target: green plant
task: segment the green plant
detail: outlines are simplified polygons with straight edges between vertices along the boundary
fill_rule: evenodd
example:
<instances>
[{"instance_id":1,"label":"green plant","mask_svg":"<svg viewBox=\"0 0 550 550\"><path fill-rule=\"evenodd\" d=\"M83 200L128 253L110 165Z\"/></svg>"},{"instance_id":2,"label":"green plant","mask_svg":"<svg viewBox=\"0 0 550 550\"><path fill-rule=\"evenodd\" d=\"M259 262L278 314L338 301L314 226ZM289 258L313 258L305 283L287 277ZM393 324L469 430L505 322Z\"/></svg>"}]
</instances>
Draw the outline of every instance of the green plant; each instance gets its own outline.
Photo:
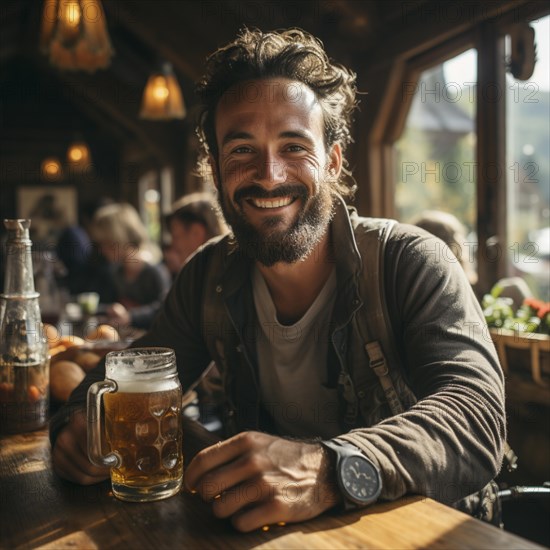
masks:
<instances>
[{"instance_id":1,"label":"green plant","mask_svg":"<svg viewBox=\"0 0 550 550\"><path fill-rule=\"evenodd\" d=\"M491 290L489 294L484 295L482 302L482 306L485 319L489 327L502 328L522 332L550 334L550 303L532 298L526 298L521 306L515 313L512 306L514 302L509 298L501 297L502 288L497 283Z\"/></svg>"}]
</instances>

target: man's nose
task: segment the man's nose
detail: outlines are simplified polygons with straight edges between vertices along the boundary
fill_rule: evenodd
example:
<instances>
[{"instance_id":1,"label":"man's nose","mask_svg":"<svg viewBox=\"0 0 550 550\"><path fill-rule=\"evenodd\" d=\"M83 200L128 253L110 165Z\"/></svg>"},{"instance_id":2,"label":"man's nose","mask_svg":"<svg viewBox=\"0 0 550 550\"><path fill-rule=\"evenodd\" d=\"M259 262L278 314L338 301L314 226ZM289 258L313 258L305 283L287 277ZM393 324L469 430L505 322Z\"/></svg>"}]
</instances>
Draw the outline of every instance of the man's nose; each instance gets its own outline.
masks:
<instances>
[{"instance_id":1,"label":"man's nose","mask_svg":"<svg viewBox=\"0 0 550 550\"><path fill-rule=\"evenodd\" d=\"M286 164L276 155L265 154L262 159L259 159L256 168L257 178L259 182L267 186L271 186L280 184L286 182L287 176L287 171Z\"/></svg>"}]
</instances>

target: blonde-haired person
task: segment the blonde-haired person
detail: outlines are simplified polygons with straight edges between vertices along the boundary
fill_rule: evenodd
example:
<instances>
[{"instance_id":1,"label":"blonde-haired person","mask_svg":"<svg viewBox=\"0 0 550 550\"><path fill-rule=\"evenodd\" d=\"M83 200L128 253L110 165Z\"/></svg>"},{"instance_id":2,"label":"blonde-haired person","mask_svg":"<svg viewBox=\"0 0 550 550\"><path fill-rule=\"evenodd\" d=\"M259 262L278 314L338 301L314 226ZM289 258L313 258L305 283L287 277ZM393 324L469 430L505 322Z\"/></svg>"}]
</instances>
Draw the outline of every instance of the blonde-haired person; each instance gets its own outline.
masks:
<instances>
[{"instance_id":1,"label":"blonde-haired person","mask_svg":"<svg viewBox=\"0 0 550 550\"><path fill-rule=\"evenodd\" d=\"M148 328L155 314L158 310L170 286L170 276L165 266L160 263L162 256L160 248L149 239L146 229L137 211L132 205L125 203L116 203L102 207L95 213L90 230L93 239L98 245L101 252L112 266L112 276L117 300L108 306L107 313L110 324L129 325L139 328Z\"/></svg>"}]
</instances>

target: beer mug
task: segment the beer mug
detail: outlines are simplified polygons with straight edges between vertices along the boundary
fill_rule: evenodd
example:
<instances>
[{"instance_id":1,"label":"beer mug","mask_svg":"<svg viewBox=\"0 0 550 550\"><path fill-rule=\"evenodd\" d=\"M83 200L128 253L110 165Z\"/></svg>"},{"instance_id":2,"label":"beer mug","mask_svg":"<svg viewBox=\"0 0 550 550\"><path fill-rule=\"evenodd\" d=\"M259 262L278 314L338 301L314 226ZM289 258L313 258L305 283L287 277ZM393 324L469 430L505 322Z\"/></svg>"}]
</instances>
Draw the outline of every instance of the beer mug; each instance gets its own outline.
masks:
<instances>
[{"instance_id":1,"label":"beer mug","mask_svg":"<svg viewBox=\"0 0 550 550\"><path fill-rule=\"evenodd\" d=\"M181 399L181 386L177 375L174 351L168 348L136 348L109 352L106 357L106 379L89 387L87 405L88 427L88 457L94 465L110 467L112 488L115 496L124 501L144 502L166 498L177 493L181 489L183 474ZM103 432L101 414L101 397L104 401L105 428ZM106 444L110 446L110 453L103 455L102 448L103 433Z\"/></svg>"}]
</instances>

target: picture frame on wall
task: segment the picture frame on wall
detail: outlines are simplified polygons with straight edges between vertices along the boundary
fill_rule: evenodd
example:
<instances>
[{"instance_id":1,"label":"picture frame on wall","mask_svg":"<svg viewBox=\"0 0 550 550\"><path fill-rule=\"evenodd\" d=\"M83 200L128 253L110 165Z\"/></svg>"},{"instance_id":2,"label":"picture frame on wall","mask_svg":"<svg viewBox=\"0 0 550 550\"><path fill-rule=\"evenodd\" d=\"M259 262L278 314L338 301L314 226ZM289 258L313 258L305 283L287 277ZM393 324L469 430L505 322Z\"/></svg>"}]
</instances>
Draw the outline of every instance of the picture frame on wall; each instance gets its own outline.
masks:
<instances>
[{"instance_id":1,"label":"picture frame on wall","mask_svg":"<svg viewBox=\"0 0 550 550\"><path fill-rule=\"evenodd\" d=\"M30 233L32 242L55 242L63 228L78 223L77 204L77 192L75 187L67 186L62 187L48 186L22 186L17 191L17 212L19 217L31 219Z\"/></svg>"}]
</instances>

